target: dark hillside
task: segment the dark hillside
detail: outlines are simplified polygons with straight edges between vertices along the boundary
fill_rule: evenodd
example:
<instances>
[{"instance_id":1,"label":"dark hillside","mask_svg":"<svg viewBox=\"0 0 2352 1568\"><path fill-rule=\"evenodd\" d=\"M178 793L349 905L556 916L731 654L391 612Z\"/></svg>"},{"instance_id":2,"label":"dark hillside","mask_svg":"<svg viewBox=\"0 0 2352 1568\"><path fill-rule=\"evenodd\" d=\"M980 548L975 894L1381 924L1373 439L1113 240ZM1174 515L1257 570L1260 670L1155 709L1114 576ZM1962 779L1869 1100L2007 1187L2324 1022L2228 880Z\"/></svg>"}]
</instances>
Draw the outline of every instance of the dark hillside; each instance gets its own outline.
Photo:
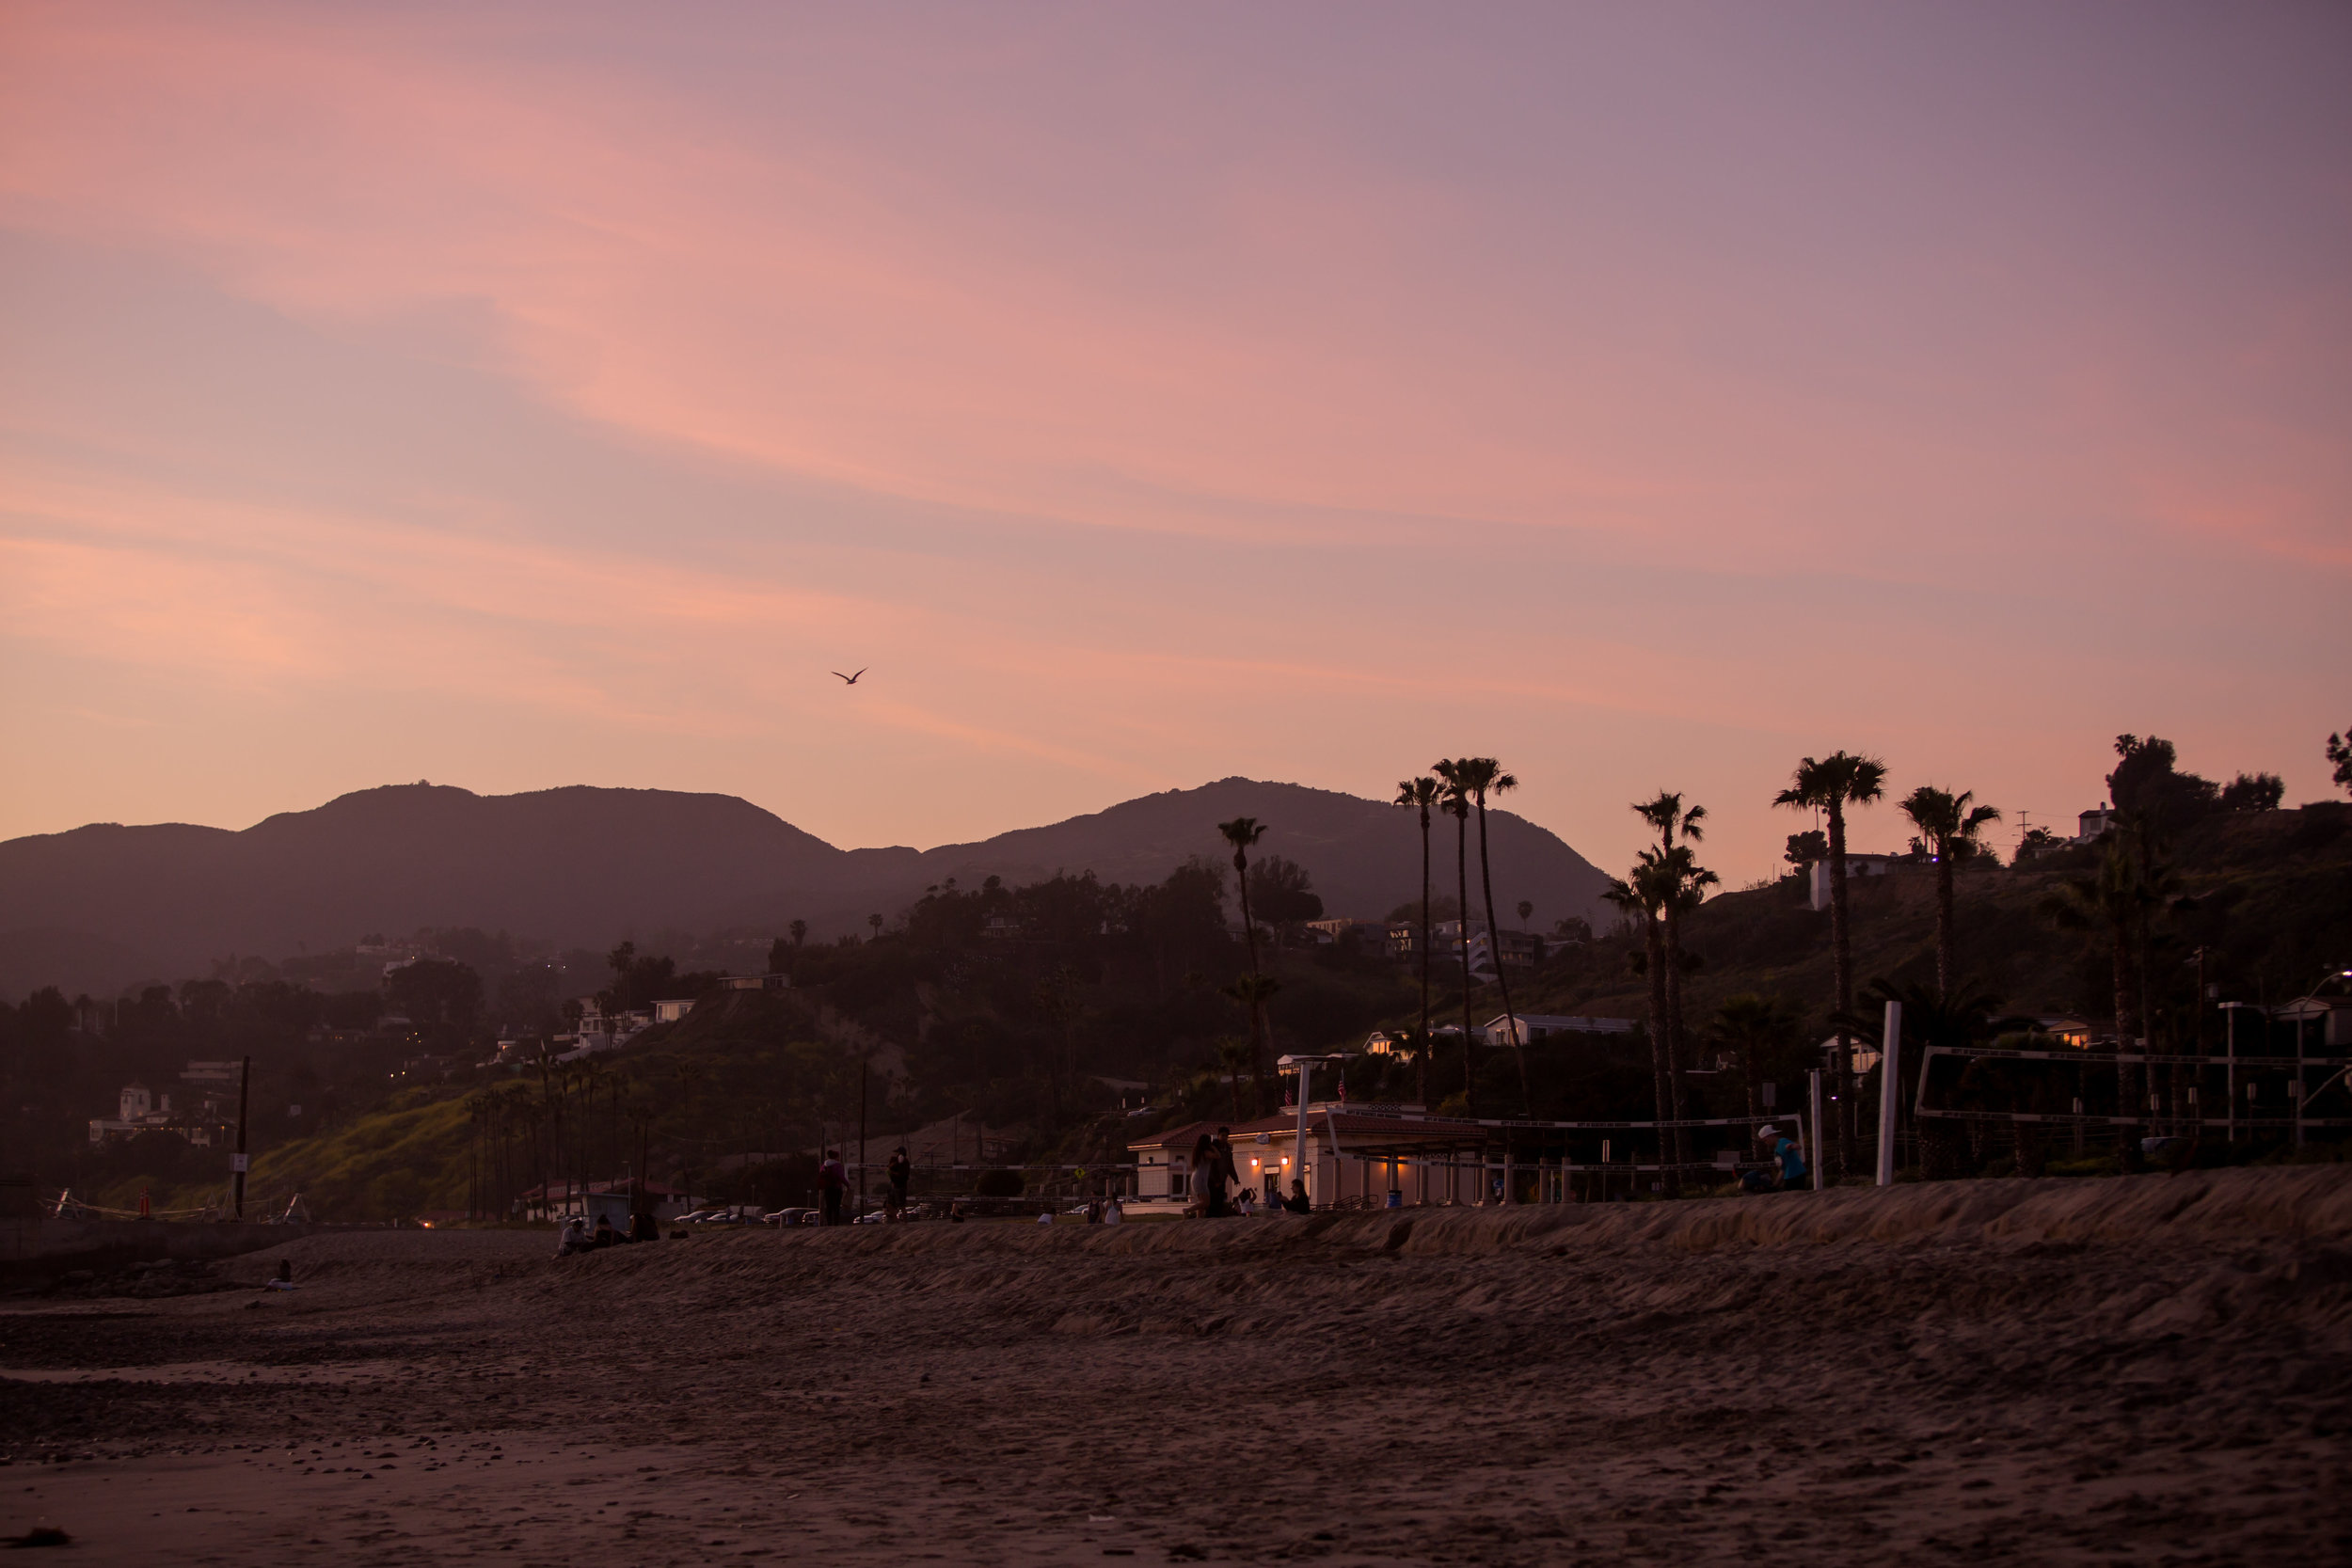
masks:
<instances>
[{"instance_id":1,"label":"dark hillside","mask_svg":"<svg viewBox=\"0 0 2352 1568\"><path fill-rule=\"evenodd\" d=\"M545 949L593 948L653 933L755 931L763 942L802 918L819 941L866 931L869 914L893 918L949 876L973 886L993 874L1014 885L1092 870L1104 882L1156 882L1194 856L1220 854L1217 820L1253 815L1270 826L1261 851L1304 864L1330 913L1377 917L1417 891L1418 831L1407 815L1375 801L1295 785L1230 779L975 844L842 851L737 797L578 787L492 798L422 784L362 791L236 832L199 827L97 825L0 844L0 995L18 996L47 983L99 994L147 979L201 974L231 955L277 960L349 946L369 932L404 936L423 927L504 931ZM1504 812L1491 819L1500 900L1533 899L1543 921L1592 910L1602 877L1554 834Z\"/></svg>"},{"instance_id":2,"label":"dark hillside","mask_svg":"<svg viewBox=\"0 0 2352 1568\"><path fill-rule=\"evenodd\" d=\"M2208 947L2207 974L2223 999L2279 1002L2310 990L2325 974L2352 965L2352 805L2325 803L2297 810L2215 815L2183 834L2169 853L2184 905L2156 920L2158 1030L2182 1029L2194 999L2193 949ZM1957 879L1956 918L1961 967L2017 1013L2074 1015L2095 1023L2112 1013L2112 981L2083 934L2058 929L2039 910L2060 880L2090 872L2099 851L2086 847L2045 855L2017 868L1979 863L1962 868ZM1793 877L1764 888L1724 894L1708 901L1687 923L1685 942L1700 962L1686 981L1686 1007L1692 1021L1706 1020L1728 996L1748 991L1785 997L1804 1012L1817 1037L1826 1034L1833 985L1828 914L1810 910L1802 882ZM1852 883L1854 957L1858 989L1877 977L1932 982L1935 884L1931 866ZM1647 1007L1646 983L1630 963L1639 942L1607 937L1557 956L1528 990L1527 1011L1642 1016Z\"/></svg>"}]
</instances>

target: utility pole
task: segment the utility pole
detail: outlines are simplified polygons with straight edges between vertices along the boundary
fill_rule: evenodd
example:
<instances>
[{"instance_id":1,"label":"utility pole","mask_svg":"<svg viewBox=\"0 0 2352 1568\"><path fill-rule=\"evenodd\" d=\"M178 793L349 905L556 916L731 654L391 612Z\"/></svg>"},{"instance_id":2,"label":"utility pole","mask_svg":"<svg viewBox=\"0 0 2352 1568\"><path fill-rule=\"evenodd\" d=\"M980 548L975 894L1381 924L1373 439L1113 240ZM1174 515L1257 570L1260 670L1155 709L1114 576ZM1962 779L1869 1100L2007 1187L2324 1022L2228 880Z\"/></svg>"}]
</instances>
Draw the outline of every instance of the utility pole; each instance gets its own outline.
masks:
<instances>
[{"instance_id":1,"label":"utility pole","mask_svg":"<svg viewBox=\"0 0 2352 1568\"><path fill-rule=\"evenodd\" d=\"M1884 1187L1893 1184L1896 1165L1896 1147L1899 1096L1899 1053L1902 1004L1889 1000L1884 1006L1882 1037L1882 1101L1880 1110L1875 1185Z\"/></svg>"},{"instance_id":2,"label":"utility pole","mask_svg":"<svg viewBox=\"0 0 2352 1568\"><path fill-rule=\"evenodd\" d=\"M866 1057L860 1056L858 1176L856 1217L863 1217L866 1198L866 1170L867 1130L867 1112L868 1065Z\"/></svg>"},{"instance_id":3,"label":"utility pole","mask_svg":"<svg viewBox=\"0 0 2352 1568\"><path fill-rule=\"evenodd\" d=\"M241 1222L244 1217L244 1204L248 1164L247 1141L247 1119L250 1056L241 1058L240 1092L236 1148L232 1160L233 1210L235 1218Z\"/></svg>"}]
</instances>

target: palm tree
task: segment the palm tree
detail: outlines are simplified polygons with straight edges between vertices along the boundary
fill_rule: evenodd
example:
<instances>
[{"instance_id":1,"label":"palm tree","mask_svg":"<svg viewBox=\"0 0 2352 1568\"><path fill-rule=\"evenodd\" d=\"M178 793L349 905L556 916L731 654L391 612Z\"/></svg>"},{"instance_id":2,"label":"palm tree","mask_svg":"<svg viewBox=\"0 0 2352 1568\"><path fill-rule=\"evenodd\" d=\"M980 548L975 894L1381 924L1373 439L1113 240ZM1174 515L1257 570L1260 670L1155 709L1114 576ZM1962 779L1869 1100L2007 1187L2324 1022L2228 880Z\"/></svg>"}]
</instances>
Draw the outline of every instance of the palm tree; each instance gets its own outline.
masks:
<instances>
[{"instance_id":1,"label":"palm tree","mask_svg":"<svg viewBox=\"0 0 2352 1568\"><path fill-rule=\"evenodd\" d=\"M803 944L808 929L808 923L803 919L795 918L789 925L787 928L793 946L797 948Z\"/></svg>"},{"instance_id":2,"label":"palm tree","mask_svg":"<svg viewBox=\"0 0 2352 1568\"><path fill-rule=\"evenodd\" d=\"M1981 848L1981 830L2001 817L2000 811L1988 805L1972 805L1973 792L1951 793L1930 785L1920 785L1901 801L1899 809L1920 832L1922 845L1933 856L1937 868L1937 913L1936 944L1938 994L1952 996L1957 980L1954 954L1954 863Z\"/></svg>"},{"instance_id":3,"label":"palm tree","mask_svg":"<svg viewBox=\"0 0 2352 1568\"><path fill-rule=\"evenodd\" d=\"M1683 1066L1690 1060L1680 995L1684 962L1679 942L1680 916L1703 895L1703 887L1716 883L1714 873L1701 873L1685 850L1682 862L1692 875L1706 878L1694 888L1684 888L1679 871L1676 874L1673 894L1664 903L1665 1018L1668 1058L1673 1074L1677 1117L1681 1115ZM1661 791L1653 800L1633 803L1631 809L1660 832L1660 854L1670 859L1678 852L1675 835L1679 832L1687 844L1704 839L1705 806L1683 807L1680 793Z\"/></svg>"},{"instance_id":4,"label":"palm tree","mask_svg":"<svg viewBox=\"0 0 2352 1568\"><path fill-rule=\"evenodd\" d=\"M1766 1053L1783 1051L1799 1037L1803 1020L1777 998L1756 992L1743 992L1728 997L1717 1007L1711 1033L1738 1059L1745 1084L1747 1113L1751 1117L1760 1114L1759 1096L1761 1068Z\"/></svg>"},{"instance_id":5,"label":"palm tree","mask_svg":"<svg viewBox=\"0 0 2352 1568\"><path fill-rule=\"evenodd\" d=\"M2061 927L2088 931L2106 940L2112 969L2114 1023L2118 1053L2128 1050L2132 1035L2132 942L2141 911L2142 887L2133 857L2121 839L2110 839L2093 875L2065 879L2043 900L2042 912ZM2130 1066L2118 1062L2119 1114L2128 1115L2138 1095Z\"/></svg>"},{"instance_id":6,"label":"palm tree","mask_svg":"<svg viewBox=\"0 0 2352 1568\"><path fill-rule=\"evenodd\" d=\"M1532 1092L1524 1051L1510 997L1500 927L1495 916L1487 834L1486 805L1487 796L1504 793L1518 787L1515 776L1503 771L1498 760L1488 757L1470 757L1434 764L1433 770L1459 785L1476 808L1480 834L1483 900L1492 958L1520 1085L1522 1114L1533 1114ZM1449 776L1444 770L1450 766L1454 772Z\"/></svg>"},{"instance_id":7,"label":"palm tree","mask_svg":"<svg viewBox=\"0 0 2352 1568\"><path fill-rule=\"evenodd\" d=\"M1232 863L1236 871L1252 982L1261 975L1253 916L1249 908L1248 851L1259 842L1266 829L1253 817L1243 816L1216 825L1220 834L1233 848ZM1253 1090L1261 1109L1270 1101L1270 1080L1258 1002L1252 1000L1250 1015Z\"/></svg>"},{"instance_id":8,"label":"palm tree","mask_svg":"<svg viewBox=\"0 0 2352 1568\"><path fill-rule=\"evenodd\" d=\"M1663 936L1659 915L1666 895L1664 880L1651 857L1654 852L1646 850L1625 879L1611 879L1601 896L1642 923L1645 953L1645 971L1650 992L1649 1035L1653 1059L1656 1119L1661 1125L1659 1139L1661 1164L1670 1165L1677 1164L1678 1130L1668 1130L1662 1125L1673 1120L1674 1095L1665 1028L1666 1005Z\"/></svg>"},{"instance_id":9,"label":"palm tree","mask_svg":"<svg viewBox=\"0 0 2352 1568\"><path fill-rule=\"evenodd\" d=\"M1792 784L1774 799L1777 805L1827 814L1836 1013L1841 1017L1851 1012L1852 995L1845 825L1845 806L1867 804L1883 797L1886 768L1882 760L1840 751L1821 759L1804 758L1792 775ZM1839 1108L1836 1144L1838 1173L1842 1176L1851 1164L1854 1097L1851 1091L1851 1059L1848 1034L1841 1025L1836 1033L1834 1072Z\"/></svg>"},{"instance_id":10,"label":"palm tree","mask_svg":"<svg viewBox=\"0 0 2352 1568\"><path fill-rule=\"evenodd\" d=\"M1442 763L1437 770L1445 783L1440 809L1457 819L1457 919L1462 987L1463 1049L1465 1070L1464 1097L1466 1113L1476 1115L1476 1063L1471 1006L1472 976L1470 958L1467 888L1467 821L1471 809L1467 795L1447 777Z\"/></svg>"},{"instance_id":11,"label":"palm tree","mask_svg":"<svg viewBox=\"0 0 2352 1568\"><path fill-rule=\"evenodd\" d=\"M1442 798L1438 779L1422 776L1400 783L1394 805L1417 810L1422 842L1422 897L1419 949L1421 963L1421 1032L1416 1057L1417 1092L1423 1106L1428 1105L1428 1069L1431 1051L1430 965L1431 924L1430 833L1431 807Z\"/></svg>"},{"instance_id":12,"label":"palm tree","mask_svg":"<svg viewBox=\"0 0 2352 1568\"><path fill-rule=\"evenodd\" d=\"M1669 1037L1667 1053L1675 1116L1678 1121L1687 1116L1685 1073L1690 1060L1682 1016L1681 987L1685 961L1678 936L1682 918L1700 905L1708 888L1719 884L1718 874L1698 865L1688 845L1677 845L1669 852L1645 851L1654 857L1655 873L1661 883L1666 1014Z\"/></svg>"}]
</instances>

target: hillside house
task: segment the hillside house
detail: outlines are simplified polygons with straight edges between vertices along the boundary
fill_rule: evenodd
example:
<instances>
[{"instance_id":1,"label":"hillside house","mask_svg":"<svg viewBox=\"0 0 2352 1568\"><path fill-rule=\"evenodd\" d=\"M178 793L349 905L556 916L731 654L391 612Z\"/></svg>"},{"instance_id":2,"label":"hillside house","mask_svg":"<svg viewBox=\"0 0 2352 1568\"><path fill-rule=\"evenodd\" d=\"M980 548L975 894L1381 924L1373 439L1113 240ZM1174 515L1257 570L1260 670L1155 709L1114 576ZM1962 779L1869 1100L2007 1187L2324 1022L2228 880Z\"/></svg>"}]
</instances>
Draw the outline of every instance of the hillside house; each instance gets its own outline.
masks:
<instances>
[{"instance_id":1,"label":"hillside house","mask_svg":"<svg viewBox=\"0 0 2352 1568\"><path fill-rule=\"evenodd\" d=\"M1514 1015L1498 1014L1480 1029L1486 1043L1495 1045L1534 1043L1556 1037L1596 1037L1631 1034L1636 1022L1629 1018L1518 1013ZM1516 1037L1511 1023L1516 1017ZM1574 1043L1563 1037L1558 1043Z\"/></svg>"},{"instance_id":2,"label":"hillside house","mask_svg":"<svg viewBox=\"0 0 2352 1568\"><path fill-rule=\"evenodd\" d=\"M1902 868L1914 867L1923 863L1904 855L1850 854L1845 858L1849 880L1883 877ZM1810 907L1816 911L1825 911L1831 906L1831 868L1827 859L1809 863Z\"/></svg>"}]
</instances>

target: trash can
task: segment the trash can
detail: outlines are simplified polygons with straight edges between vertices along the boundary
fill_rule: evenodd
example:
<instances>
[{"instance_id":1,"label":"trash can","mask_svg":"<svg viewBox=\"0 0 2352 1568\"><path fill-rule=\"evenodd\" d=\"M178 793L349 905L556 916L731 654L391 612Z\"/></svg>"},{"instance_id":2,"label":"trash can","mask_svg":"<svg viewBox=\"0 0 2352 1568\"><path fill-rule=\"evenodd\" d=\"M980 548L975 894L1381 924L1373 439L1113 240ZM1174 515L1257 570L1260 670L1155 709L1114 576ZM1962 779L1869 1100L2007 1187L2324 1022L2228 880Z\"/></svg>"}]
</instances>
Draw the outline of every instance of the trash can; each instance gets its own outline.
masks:
<instances>
[{"instance_id":1,"label":"trash can","mask_svg":"<svg viewBox=\"0 0 2352 1568\"><path fill-rule=\"evenodd\" d=\"M1386 1207L1390 1209L1402 1209L1402 1190L1391 1188L1386 1194Z\"/></svg>"}]
</instances>

